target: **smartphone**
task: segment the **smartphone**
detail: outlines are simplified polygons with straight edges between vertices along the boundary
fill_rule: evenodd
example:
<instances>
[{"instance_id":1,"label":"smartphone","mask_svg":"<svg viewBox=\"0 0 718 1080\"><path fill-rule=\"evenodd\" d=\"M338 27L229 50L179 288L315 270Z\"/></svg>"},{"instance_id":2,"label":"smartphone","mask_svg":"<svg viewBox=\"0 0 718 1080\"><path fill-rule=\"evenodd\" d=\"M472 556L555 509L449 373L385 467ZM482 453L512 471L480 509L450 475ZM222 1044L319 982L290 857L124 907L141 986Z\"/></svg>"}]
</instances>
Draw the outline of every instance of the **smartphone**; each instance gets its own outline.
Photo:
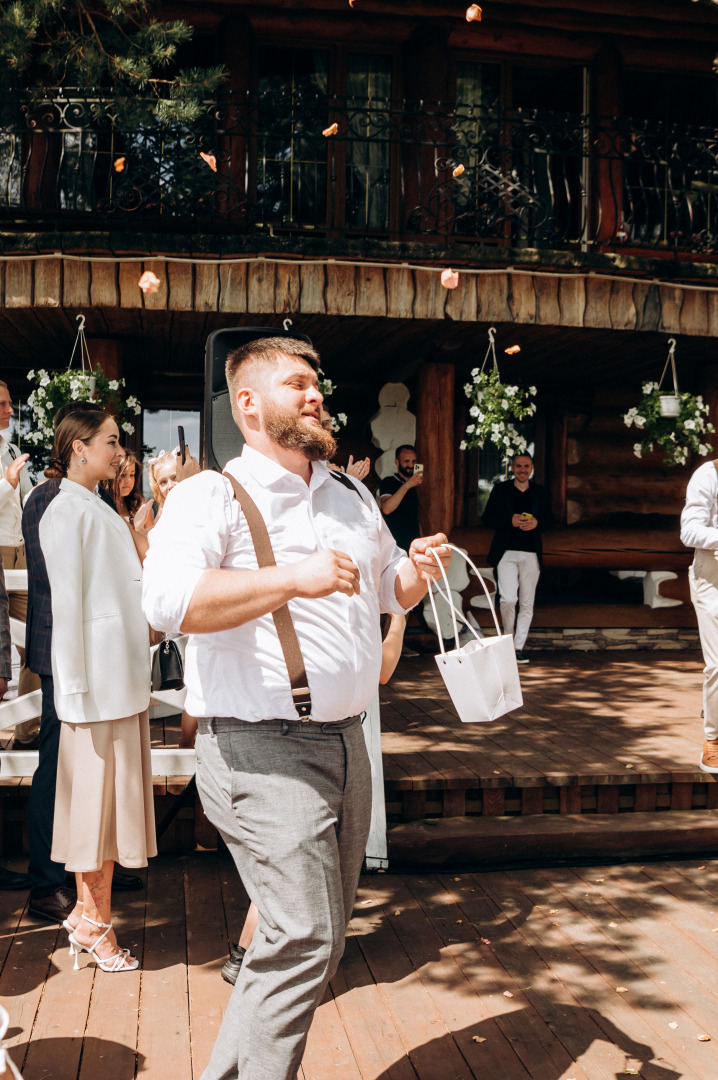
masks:
<instances>
[{"instance_id":1,"label":"smartphone","mask_svg":"<svg viewBox=\"0 0 718 1080\"><path fill-rule=\"evenodd\" d=\"M180 456L181 462L184 466L186 459L186 446L183 426L179 425L178 426L179 457Z\"/></svg>"},{"instance_id":2,"label":"smartphone","mask_svg":"<svg viewBox=\"0 0 718 1080\"><path fill-rule=\"evenodd\" d=\"M413 471L415 475L418 474L423 474L424 468L423 464L415 463Z\"/></svg>"}]
</instances>

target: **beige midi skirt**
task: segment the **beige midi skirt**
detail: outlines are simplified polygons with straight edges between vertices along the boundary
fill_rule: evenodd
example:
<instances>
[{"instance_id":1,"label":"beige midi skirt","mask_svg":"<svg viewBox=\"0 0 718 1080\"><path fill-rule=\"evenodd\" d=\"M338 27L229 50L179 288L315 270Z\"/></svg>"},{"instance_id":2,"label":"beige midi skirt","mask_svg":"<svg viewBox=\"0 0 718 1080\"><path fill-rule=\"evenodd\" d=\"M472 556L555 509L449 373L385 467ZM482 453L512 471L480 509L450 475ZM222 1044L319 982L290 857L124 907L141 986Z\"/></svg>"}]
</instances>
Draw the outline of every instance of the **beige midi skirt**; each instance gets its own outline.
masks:
<instances>
[{"instance_id":1,"label":"beige midi skirt","mask_svg":"<svg viewBox=\"0 0 718 1080\"><path fill-rule=\"evenodd\" d=\"M79 724L61 723L51 859L64 865L69 872L91 872L99 870L105 861L112 860L128 868L147 866L148 858L157 854L153 800L149 721L147 711L126 718Z\"/></svg>"}]
</instances>

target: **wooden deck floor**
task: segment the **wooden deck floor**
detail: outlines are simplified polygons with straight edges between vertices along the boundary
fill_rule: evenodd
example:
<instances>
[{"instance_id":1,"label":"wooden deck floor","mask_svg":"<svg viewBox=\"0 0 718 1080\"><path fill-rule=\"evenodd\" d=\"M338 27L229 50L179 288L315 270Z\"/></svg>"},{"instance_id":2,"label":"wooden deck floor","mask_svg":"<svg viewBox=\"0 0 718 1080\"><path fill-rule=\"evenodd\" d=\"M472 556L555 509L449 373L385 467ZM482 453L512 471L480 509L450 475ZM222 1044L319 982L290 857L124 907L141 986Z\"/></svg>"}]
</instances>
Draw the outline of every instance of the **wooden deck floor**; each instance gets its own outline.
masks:
<instances>
[{"instance_id":1,"label":"wooden deck floor","mask_svg":"<svg viewBox=\"0 0 718 1080\"><path fill-rule=\"evenodd\" d=\"M303 1080L611 1080L634 1074L646 1080L716 1080L717 1065L718 862L694 862L426 876L379 875L362 879L343 962L315 1019L300 1076ZM73 972L63 932L24 917L22 894L0 893L0 998L12 1017L9 1043L28 1080L197 1080L207 1060L230 992L218 974L230 940L236 937L247 904L231 864L213 854L159 857L148 871L146 892L120 896L117 915L119 938L143 960L140 971L115 977L98 972L83 955L81 972Z\"/></svg>"}]
</instances>

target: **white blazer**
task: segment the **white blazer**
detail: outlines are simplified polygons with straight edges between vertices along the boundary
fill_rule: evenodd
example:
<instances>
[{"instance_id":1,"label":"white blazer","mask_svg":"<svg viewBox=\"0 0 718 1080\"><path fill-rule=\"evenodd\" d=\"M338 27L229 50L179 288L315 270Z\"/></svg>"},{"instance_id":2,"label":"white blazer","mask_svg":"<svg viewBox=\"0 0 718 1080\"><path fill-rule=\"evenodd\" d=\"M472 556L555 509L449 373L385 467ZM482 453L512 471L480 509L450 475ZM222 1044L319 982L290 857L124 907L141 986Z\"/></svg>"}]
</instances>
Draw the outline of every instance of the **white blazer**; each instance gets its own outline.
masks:
<instances>
[{"instance_id":1,"label":"white blazer","mask_svg":"<svg viewBox=\"0 0 718 1080\"><path fill-rule=\"evenodd\" d=\"M82 723L118 719L147 710L150 696L149 628L141 607L141 563L126 523L93 492L68 479L62 479L58 496L51 502L40 521L39 534L50 582L53 620L52 663L56 712L63 722Z\"/></svg>"}]
</instances>

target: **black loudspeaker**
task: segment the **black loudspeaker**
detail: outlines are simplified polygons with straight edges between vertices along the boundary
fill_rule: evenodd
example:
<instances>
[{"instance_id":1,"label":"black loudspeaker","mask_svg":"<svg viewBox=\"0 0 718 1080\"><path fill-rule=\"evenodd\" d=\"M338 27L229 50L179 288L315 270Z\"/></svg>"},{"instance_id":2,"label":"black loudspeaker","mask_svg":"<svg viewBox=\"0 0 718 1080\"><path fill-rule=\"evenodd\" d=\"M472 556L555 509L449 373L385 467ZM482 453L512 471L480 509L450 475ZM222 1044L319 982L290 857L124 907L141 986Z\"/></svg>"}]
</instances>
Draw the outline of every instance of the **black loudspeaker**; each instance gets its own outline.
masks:
<instances>
[{"instance_id":1,"label":"black loudspeaker","mask_svg":"<svg viewBox=\"0 0 718 1080\"><path fill-rule=\"evenodd\" d=\"M228 354L237 348L259 338L274 337L294 338L312 344L307 336L293 330L288 331L274 327L240 327L217 330L209 335L206 345L203 458L202 466L220 471L224 469L228 461L240 454L244 440L232 417L229 394L225 374L225 365Z\"/></svg>"}]
</instances>

